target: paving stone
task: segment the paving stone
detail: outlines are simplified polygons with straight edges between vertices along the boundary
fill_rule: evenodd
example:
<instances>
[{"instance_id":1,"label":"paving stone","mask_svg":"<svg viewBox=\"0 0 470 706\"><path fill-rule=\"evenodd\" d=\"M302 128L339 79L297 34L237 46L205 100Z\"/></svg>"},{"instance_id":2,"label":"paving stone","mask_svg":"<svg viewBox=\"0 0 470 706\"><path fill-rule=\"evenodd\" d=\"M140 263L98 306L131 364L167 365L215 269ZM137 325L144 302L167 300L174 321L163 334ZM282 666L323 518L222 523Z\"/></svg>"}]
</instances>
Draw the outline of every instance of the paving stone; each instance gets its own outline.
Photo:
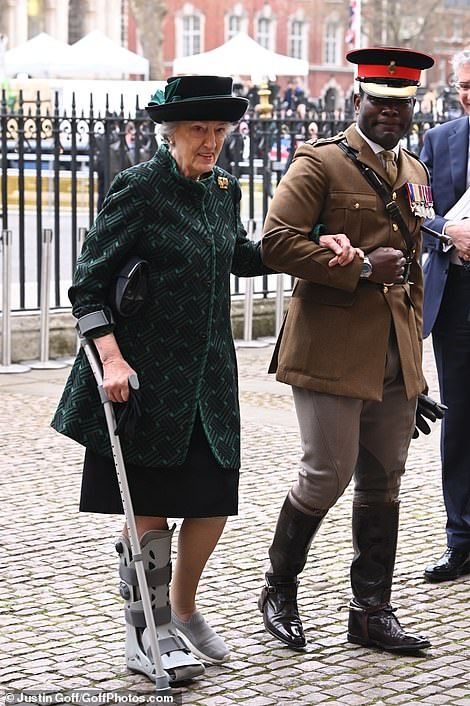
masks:
<instances>
[{"instance_id":1,"label":"paving stone","mask_svg":"<svg viewBox=\"0 0 470 706\"><path fill-rule=\"evenodd\" d=\"M423 568L442 553L445 543L445 514L441 494L438 425L429 436L412 442L402 489L401 523L393 596L404 626L429 635L434 645L424 658L386 654L349 644L346 637L350 593L349 570L352 553L350 524L352 489L348 489L325 519L313 546L299 589L299 603L309 642L306 652L294 653L265 633L257 604L279 508L299 466L300 446L289 388L278 385L286 394L273 393L273 379L265 373L270 349L242 349L238 351L243 429L243 467L241 477L239 516L231 519L205 571L198 600L199 608L232 648L232 661L219 667L209 667L203 676L179 690L185 706L293 706L414 706L470 706L469 683L470 646L469 577L447 584L430 585L422 579ZM49 429L49 421L57 401L49 390L38 396L38 376L35 372L34 389L14 393L0 381L0 405L10 427L0 465L0 497L12 530L1 548L0 561L3 589L0 601L0 626L8 638L0 668L1 687L22 689L53 685L60 690L83 688L153 692L153 686L144 676L130 673L125 669L123 605L118 593L118 575L114 541L121 533L122 517L81 515L77 510L83 449ZM429 342L425 342L426 372L431 395L437 396L437 384ZM66 379L67 371L56 371L57 383Z\"/></svg>"}]
</instances>

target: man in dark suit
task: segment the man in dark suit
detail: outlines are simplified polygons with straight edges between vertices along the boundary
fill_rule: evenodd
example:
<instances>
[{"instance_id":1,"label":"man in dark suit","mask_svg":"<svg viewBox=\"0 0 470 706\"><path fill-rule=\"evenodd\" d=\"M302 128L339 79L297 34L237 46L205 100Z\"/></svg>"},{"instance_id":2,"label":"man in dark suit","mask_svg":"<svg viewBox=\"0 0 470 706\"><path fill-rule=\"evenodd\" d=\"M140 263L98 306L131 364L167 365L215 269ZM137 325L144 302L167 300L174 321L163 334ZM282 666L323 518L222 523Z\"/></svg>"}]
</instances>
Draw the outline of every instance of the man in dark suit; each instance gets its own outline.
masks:
<instances>
[{"instance_id":1,"label":"man in dark suit","mask_svg":"<svg viewBox=\"0 0 470 706\"><path fill-rule=\"evenodd\" d=\"M443 492L447 516L447 549L438 560L426 567L424 575L429 582L452 580L470 572L470 445L468 441L468 421L470 417L470 270L467 264L470 259L470 204L455 216L448 213L470 187L469 132L470 100L470 51L464 51L454 56L453 65L461 104L465 110L466 116L434 128L426 133L421 158L430 170L436 216L425 223L433 229L451 236L454 245L450 248L427 236L428 258L424 266L425 280L424 313L424 337L432 331L433 343L442 401L449 407L442 428L441 448Z\"/></svg>"}]
</instances>

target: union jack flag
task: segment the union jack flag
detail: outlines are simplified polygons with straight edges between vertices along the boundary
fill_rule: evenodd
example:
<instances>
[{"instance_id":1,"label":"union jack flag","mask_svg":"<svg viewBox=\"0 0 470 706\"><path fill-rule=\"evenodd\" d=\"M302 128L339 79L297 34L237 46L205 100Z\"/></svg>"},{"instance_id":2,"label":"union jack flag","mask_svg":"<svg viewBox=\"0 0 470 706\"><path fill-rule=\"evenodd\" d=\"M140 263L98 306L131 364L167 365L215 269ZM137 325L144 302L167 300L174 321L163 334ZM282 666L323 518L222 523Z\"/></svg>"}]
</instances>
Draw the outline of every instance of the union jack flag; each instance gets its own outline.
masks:
<instances>
[{"instance_id":1,"label":"union jack flag","mask_svg":"<svg viewBox=\"0 0 470 706\"><path fill-rule=\"evenodd\" d=\"M349 49L354 49L357 45L357 40L359 40L358 32L358 28L357 26L359 17L358 16L358 5L361 0L350 0L349 4L348 13L349 11L348 28L345 37L346 43Z\"/></svg>"}]
</instances>

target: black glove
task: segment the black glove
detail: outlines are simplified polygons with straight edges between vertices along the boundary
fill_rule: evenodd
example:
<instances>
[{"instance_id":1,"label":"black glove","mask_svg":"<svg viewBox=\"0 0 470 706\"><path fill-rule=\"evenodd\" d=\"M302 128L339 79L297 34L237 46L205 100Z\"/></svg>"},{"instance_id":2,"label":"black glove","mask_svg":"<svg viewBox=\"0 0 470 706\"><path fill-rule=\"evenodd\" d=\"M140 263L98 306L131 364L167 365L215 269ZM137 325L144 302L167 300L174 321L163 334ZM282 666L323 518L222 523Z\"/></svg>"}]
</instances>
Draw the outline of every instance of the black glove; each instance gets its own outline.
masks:
<instances>
[{"instance_id":1,"label":"black glove","mask_svg":"<svg viewBox=\"0 0 470 706\"><path fill-rule=\"evenodd\" d=\"M141 417L141 391L139 385L138 380L136 375L132 375L129 379L129 396L127 401L114 406L117 412L118 420L114 433L119 436L123 436L131 440L135 438L137 425Z\"/></svg>"},{"instance_id":2,"label":"black glove","mask_svg":"<svg viewBox=\"0 0 470 706\"><path fill-rule=\"evenodd\" d=\"M425 418L426 418L433 422L444 417L445 411L449 408L441 403L437 402L428 396L423 394L419 394L418 399L416 413L416 424L412 439L418 438L420 432L424 434L429 434L431 430L430 427Z\"/></svg>"}]
</instances>

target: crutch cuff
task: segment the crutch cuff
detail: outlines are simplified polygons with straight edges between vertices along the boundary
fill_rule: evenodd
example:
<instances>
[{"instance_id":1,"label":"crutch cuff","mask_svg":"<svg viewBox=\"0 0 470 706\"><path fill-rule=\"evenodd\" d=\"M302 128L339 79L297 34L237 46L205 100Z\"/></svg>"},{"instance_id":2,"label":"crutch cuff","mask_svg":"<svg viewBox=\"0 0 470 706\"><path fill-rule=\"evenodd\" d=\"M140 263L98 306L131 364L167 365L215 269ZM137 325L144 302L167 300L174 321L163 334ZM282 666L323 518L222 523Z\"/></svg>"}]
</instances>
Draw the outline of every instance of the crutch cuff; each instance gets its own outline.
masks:
<instances>
[{"instance_id":1,"label":"crutch cuff","mask_svg":"<svg viewBox=\"0 0 470 706\"><path fill-rule=\"evenodd\" d=\"M86 338L91 338L98 337L110 332L114 329L114 319L110 310L109 309L91 312L80 317L77 321L76 327L81 337Z\"/></svg>"}]
</instances>

